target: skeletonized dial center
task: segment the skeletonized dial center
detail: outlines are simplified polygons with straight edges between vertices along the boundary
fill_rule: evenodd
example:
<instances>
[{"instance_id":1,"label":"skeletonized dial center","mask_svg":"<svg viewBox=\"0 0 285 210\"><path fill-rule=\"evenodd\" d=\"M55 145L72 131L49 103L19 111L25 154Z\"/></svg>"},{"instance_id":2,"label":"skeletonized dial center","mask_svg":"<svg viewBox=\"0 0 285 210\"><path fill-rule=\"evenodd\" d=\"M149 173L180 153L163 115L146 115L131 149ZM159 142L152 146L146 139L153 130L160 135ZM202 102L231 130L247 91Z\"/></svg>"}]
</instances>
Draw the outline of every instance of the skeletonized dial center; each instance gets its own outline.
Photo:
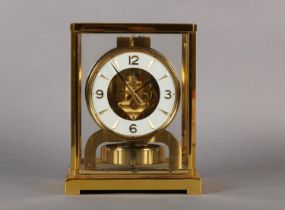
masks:
<instances>
[{"instance_id":1,"label":"skeletonized dial center","mask_svg":"<svg viewBox=\"0 0 285 210\"><path fill-rule=\"evenodd\" d=\"M150 115L154 111L158 104L159 100L159 87L156 81L152 75L146 71L142 69L134 68L129 68L122 71L118 75L114 76L109 85L108 90L108 100L111 107L114 112L121 117L128 120L137 120L142 119ZM140 100L136 100L135 93Z\"/></svg>"}]
</instances>

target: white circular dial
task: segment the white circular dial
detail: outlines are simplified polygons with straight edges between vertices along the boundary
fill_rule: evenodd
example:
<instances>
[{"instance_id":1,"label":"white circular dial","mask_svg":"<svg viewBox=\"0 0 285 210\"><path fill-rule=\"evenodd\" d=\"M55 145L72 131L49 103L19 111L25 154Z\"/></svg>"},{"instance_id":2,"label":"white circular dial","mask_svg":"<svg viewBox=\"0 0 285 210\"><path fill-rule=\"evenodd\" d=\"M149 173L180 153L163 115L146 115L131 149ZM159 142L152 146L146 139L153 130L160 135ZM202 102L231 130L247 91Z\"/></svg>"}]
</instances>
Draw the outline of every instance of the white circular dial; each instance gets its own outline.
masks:
<instances>
[{"instance_id":1,"label":"white circular dial","mask_svg":"<svg viewBox=\"0 0 285 210\"><path fill-rule=\"evenodd\" d=\"M167 126L175 115L178 106L180 94L179 83L174 69L168 61L161 55L153 50L133 49L116 50L108 54L97 63L91 71L87 83L87 100L89 109L97 122L104 128L115 134L128 139L144 139L158 132ZM143 78L150 78L149 80Z\"/></svg>"}]
</instances>

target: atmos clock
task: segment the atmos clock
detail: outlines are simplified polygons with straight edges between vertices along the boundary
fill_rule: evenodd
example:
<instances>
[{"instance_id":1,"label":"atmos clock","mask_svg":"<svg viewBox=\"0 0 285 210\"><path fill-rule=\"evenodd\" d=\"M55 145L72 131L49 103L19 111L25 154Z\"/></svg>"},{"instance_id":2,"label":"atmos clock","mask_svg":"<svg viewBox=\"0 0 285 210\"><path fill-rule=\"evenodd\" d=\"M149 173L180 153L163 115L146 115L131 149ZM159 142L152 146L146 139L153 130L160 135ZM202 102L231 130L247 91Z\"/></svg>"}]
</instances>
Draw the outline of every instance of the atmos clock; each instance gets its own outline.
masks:
<instances>
[{"instance_id":1,"label":"atmos clock","mask_svg":"<svg viewBox=\"0 0 285 210\"><path fill-rule=\"evenodd\" d=\"M71 165L65 183L65 194L78 194L87 192L130 191L157 191L161 192L168 191L196 194L201 193L201 181L195 166L195 70L196 24L95 24L76 23L71 25L71 143Z\"/></svg>"}]
</instances>

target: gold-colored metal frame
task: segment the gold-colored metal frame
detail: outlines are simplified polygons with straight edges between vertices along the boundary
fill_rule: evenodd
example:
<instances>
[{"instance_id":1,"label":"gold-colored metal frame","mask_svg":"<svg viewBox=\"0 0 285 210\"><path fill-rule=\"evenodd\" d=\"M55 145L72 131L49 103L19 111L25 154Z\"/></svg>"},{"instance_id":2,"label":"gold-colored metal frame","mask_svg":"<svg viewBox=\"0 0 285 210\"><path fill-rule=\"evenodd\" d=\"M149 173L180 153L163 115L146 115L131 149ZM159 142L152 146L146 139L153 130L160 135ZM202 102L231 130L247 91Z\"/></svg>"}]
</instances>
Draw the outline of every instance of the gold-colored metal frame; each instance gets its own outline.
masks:
<instances>
[{"instance_id":1,"label":"gold-colored metal frame","mask_svg":"<svg viewBox=\"0 0 285 210\"><path fill-rule=\"evenodd\" d=\"M175 116L180 102L180 86L177 74L173 66L168 59L167 59L160 53L155 50L150 48L145 49L141 48L127 47L129 48L121 48L112 50L108 52L102 57L98 61L91 70L88 76L85 90L86 99L89 111L94 119L100 127L105 129L109 132L117 136L123 140L146 140L160 132L167 127L172 120ZM95 79L98 73L105 64L111 59L115 56L123 54L129 52L141 52L149 55L155 58L161 62L167 69L173 80L175 88L175 102L173 108L170 113L171 113L166 120L162 125L146 135L134 136L121 135L117 133L112 129L104 125L100 118L96 112L94 106L92 96L92 90Z\"/></svg>"},{"instance_id":2,"label":"gold-colored metal frame","mask_svg":"<svg viewBox=\"0 0 285 210\"><path fill-rule=\"evenodd\" d=\"M71 163L65 183L65 194L73 195L78 194L83 190L177 190L186 190L188 194L200 194L202 191L202 183L196 169L196 163L195 159L196 153L196 106L196 83L195 79L196 73L196 34L197 26L193 24L127 24L85 23L75 23L71 25ZM147 175L130 176L113 174L109 176L105 174L101 175L84 175L80 174L81 154L81 83L82 76L81 56L81 33L137 33L141 34L145 33L149 34L153 33L162 34L182 34L182 131L182 163L188 165L188 173L184 174L172 175L159 174Z\"/></svg>"}]
</instances>

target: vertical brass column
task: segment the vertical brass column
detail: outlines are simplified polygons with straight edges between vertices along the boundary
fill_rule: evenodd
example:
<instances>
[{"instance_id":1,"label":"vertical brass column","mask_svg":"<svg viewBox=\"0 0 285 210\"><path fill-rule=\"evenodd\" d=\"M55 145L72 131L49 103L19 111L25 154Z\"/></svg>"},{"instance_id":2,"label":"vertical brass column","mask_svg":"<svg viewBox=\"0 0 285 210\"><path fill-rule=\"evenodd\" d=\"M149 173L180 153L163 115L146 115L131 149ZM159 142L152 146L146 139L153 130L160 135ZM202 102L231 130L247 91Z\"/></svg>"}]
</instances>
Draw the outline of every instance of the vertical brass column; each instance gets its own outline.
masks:
<instances>
[{"instance_id":1,"label":"vertical brass column","mask_svg":"<svg viewBox=\"0 0 285 210\"><path fill-rule=\"evenodd\" d=\"M190 76L189 81L190 81L189 92L189 100L191 97L191 103L190 122L191 122L190 131L191 136L190 143L191 144L190 149L189 164L189 168L193 170L194 174L196 174L196 32L190 32L189 35L189 72Z\"/></svg>"},{"instance_id":2,"label":"vertical brass column","mask_svg":"<svg viewBox=\"0 0 285 210\"><path fill-rule=\"evenodd\" d=\"M71 95L71 151L71 162L70 171L71 175L77 175L79 167L81 155L81 78L82 74L81 63L81 34L77 32L72 31L71 34Z\"/></svg>"},{"instance_id":3,"label":"vertical brass column","mask_svg":"<svg viewBox=\"0 0 285 210\"><path fill-rule=\"evenodd\" d=\"M188 167L195 175L195 155L196 133L196 73L196 32L182 33L182 43L183 47L182 52L182 88L183 86L182 93L182 113L184 113L182 116L182 143L183 163L188 165Z\"/></svg>"}]
</instances>

